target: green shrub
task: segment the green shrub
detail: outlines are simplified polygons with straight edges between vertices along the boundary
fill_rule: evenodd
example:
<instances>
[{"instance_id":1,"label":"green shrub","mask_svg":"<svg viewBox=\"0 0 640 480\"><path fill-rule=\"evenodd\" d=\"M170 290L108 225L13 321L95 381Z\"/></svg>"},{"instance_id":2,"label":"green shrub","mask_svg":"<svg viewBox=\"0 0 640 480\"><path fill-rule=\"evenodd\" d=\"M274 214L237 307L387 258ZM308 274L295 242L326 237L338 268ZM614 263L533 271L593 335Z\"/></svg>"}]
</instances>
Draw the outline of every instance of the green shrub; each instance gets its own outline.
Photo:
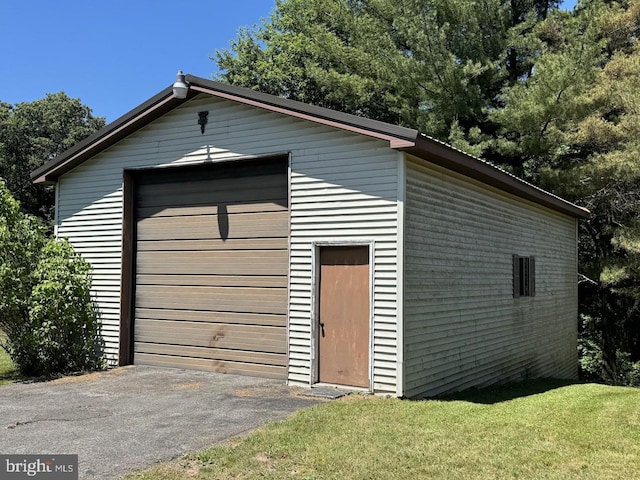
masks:
<instances>
[{"instance_id":1,"label":"green shrub","mask_svg":"<svg viewBox=\"0 0 640 480\"><path fill-rule=\"evenodd\" d=\"M103 349L98 311L90 297L90 265L81 258L67 241L51 241L45 245L42 255L34 274L35 281L30 300L29 318L32 331L29 336L30 343L36 348L28 350L23 360L17 363L23 365L34 372L51 373L98 369L103 366Z\"/></svg>"},{"instance_id":2,"label":"green shrub","mask_svg":"<svg viewBox=\"0 0 640 480\"><path fill-rule=\"evenodd\" d=\"M580 377L582 380L607 383L603 377L604 367L604 363L601 345L602 341L600 332L594 326L594 322L592 318L586 315L580 315L578 346L579 368Z\"/></svg>"},{"instance_id":3,"label":"green shrub","mask_svg":"<svg viewBox=\"0 0 640 480\"><path fill-rule=\"evenodd\" d=\"M21 213L18 205L0 180L0 292L0 329L6 333L6 340L0 346L6 350L22 375L39 376L100 368L104 365L98 308L90 297L90 266L76 253L68 242L47 239L45 225L35 218Z\"/></svg>"},{"instance_id":4,"label":"green shrub","mask_svg":"<svg viewBox=\"0 0 640 480\"><path fill-rule=\"evenodd\" d=\"M596 329L594 320L589 316L581 315L580 322L578 345L580 378L584 380L615 385L640 387L640 362L633 362L629 353L618 350L610 366L605 364L602 346L602 334Z\"/></svg>"}]
</instances>

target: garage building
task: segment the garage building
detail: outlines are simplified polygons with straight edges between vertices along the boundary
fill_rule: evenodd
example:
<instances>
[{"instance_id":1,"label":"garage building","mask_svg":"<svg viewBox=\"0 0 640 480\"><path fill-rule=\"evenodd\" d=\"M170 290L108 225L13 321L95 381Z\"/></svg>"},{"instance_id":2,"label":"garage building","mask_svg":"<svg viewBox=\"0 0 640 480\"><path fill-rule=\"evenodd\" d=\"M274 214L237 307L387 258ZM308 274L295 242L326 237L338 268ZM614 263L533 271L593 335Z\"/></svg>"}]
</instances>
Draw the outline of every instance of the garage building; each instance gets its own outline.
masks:
<instances>
[{"instance_id":1,"label":"garage building","mask_svg":"<svg viewBox=\"0 0 640 480\"><path fill-rule=\"evenodd\" d=\"M577 222L589 212L417 131L186 75L183 93L171 86L34 172L34 182L56 184L56 236L66 237L93 267L93 292L101 310L107 352L113 364L146 364L280 378L292 385L326 384L410 397L440 394L469 387L533 377L575 378L577 371Z\"/></svg>"}]
</instances>

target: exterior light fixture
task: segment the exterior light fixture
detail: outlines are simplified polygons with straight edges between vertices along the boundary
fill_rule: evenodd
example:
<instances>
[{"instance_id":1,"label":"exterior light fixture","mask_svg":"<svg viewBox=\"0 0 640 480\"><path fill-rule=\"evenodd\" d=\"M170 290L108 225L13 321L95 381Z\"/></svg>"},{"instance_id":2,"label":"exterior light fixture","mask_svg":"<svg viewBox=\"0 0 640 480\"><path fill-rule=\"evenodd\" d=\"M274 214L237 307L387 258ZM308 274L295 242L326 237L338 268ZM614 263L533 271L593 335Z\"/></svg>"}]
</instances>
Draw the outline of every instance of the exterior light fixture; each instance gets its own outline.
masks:
<instances>
[{"instance_id":1,"label":"exterior light fixture","mask_svg":"<svg viewBox=\"0 0 640 480\"><path fill-rule=\"evenodd\" d=\"M187 95L189 88L188 84L185 80L185 76L181 69L177 74L175 83L173 85L173 94L175 98L181 99L185 99Z\"/></svg>"}]
</instances>

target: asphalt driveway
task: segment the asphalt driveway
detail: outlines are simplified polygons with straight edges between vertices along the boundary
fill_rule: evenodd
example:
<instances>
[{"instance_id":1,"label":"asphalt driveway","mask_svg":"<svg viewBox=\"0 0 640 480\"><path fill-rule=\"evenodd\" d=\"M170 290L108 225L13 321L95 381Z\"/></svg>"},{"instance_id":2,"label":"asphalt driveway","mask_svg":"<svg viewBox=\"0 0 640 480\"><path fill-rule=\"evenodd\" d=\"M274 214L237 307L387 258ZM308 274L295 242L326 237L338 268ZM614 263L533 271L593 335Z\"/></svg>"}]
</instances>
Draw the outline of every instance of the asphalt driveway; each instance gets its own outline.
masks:
<instances>
[{"instance_id":1,"label":"asphalt driveway","mask_svg":"<svg viewBox=\"0 0 640 480\"><path fill-rule=\"evenodd\" d=\"M201 449L234 436L242 434L267 422L284 418L298 409L312 405L319 400L299 395L301 390L288 388L280 381L249 377L202 372L135 366L75 377L67 377L50 382L26 384L11 384L0 387L0 454L78 454L80 479L115 479L130 471L175 458L186 452Z\"/></svg>"}]
</instances>

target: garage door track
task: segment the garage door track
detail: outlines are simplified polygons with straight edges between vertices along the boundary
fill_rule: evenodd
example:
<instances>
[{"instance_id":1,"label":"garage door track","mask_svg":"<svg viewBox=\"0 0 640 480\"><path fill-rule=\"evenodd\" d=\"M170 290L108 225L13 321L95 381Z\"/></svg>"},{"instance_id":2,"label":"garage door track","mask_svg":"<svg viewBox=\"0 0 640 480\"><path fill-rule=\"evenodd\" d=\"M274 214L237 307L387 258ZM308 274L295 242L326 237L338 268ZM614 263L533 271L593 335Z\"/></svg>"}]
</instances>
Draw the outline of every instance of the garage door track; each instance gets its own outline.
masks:
<instances>
[{"instance_id":1,"label":"garage door track","mask_svg":"<svg viewBox=\"0 0 640 480\"><path fill-rule=\"evenodd\" d=\"M299 395L300 391L286 387L282 382L259 378L192 371L137 366L40 383L4 385L0 389L0 454L78 454L80 479L115 479L132 470L148 467L158 462L173 459L187 452L202 449L236 435L242 434L267 422L284 418L298 409L312 405L319 401Z\"/></svg>"}]
</instances>

